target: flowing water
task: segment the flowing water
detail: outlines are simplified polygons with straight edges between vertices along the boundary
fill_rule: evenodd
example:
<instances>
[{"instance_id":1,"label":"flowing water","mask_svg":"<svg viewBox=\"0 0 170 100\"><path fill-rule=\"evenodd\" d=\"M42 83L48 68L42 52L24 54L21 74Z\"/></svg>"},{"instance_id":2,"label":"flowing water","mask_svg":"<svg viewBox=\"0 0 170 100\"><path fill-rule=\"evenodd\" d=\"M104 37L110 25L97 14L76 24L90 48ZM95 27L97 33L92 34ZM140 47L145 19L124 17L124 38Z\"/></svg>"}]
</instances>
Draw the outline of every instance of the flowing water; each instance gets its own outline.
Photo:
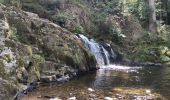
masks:
<instances>
[{"instance_id":1,"label":"flowing water","mask_svg":"<svg viewBox=\"0 0 170 100\"><path fill-rule=\"evenodd\" d=\"M25 100L61 100L96 100L109 100L148 100L152 99L153 94L155 96L161 95L167 98L168 99L170 99L170 67L164 67L146 66L148 67L140 66L133 67L131 66L124 66L112 64L110 62L111 54L114 55L113 49L112 51L111 49L111 53L101 45L93 40L94 39L89 39L86 37L82 35L78 36L81 38L85 45L88 50L95 56L99 66L100 66L100 69L95 72L87 74L87 75L75 78L68 82L60 84L55 83L45 84L40 85L35 91L29 93L22 99Z\"/></svg>"},{"instance_id":2,"label":"flowing water","mask_svg":"<svg viewBox=\"0 0 170 100\"><path fill-rule=\"evenodd\" d=\"M83 35L80 34L79 36L82 41L83 42L84 42L85 47L94 55L96 59L99 66L107 65L110 64L110 59L109 61L110 57L109 59L110 56L108 51L101 45L92 39L89 39Z\"/></svg>"},{"instance_id":3,"label":"flowing water","mask_svg":"<svg viewBox=\"0 0 170 100\"><path fill-rule=\"evenodd\" d=\"M46 96L62 98L60 99L65 100L66 100L71 97L75 97L79 100L89 100L89 94L93 96L95 95L97 99L93 99L96 100L103 100L104 97L113 97L114 94L117 94L113 92L113 88L120 88L118 87L132 89L132 88L149 90L153 93L158 93L169 99L170 99L170 67L156 67L152 66L148 67L133 67L133 68L126 66L117 66L113 65L108 68L103 68L99 69L96 73L90 74L76 78L67 83L59 84L54 83L41 85L39 88L25 96L23 100L49 100L47 99L48 98L44 99L40 97L48 97ZM89 88L95 90L95 93L90 94L88 90ZM147 100L145 99L129 99L132 100ZM118 99L121 100L123 99Z\"/></svg>"}]
</instances>

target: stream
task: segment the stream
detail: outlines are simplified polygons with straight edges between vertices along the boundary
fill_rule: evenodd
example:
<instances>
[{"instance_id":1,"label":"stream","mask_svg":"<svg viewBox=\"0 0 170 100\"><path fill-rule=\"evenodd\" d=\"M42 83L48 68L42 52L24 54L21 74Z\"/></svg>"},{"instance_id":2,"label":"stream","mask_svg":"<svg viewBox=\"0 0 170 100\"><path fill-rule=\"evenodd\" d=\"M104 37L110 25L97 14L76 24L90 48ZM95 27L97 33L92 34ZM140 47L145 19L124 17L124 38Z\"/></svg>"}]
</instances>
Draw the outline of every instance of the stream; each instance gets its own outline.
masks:
<instances>
[{"instance_id":1,"label":"stream","mask_svg":"<svg viewBox=\"0 0 170 100\"><path fill-rule=\"evenodd\" d=\"M163 100L170 99L170 67L156 66L151 66L153 65L147 66L134 66L118 65L114 64L115 59L116 61L117 55L112 49L109 44L102 44L98 43L94 40L88 38L83 35L80 35L76 37L81 39L87 49L93 54L97 61L97 65L101 68L95 72L92 72L87 74L83 76L80 76L70 80L69 82L66 82L58 84L54 82L55 83L42 84L35 90L34 91L29 93L23 97L23 100Z\"/></svg>"},{"instance_id":2,"label":"stream","mask_svg":"<svg viewBox=\"0 0 170 100\"><path fill-rule=\"evenodd\" d=\"M49 84L43 84L38 87L39 88L34 91L29 93L22 99L25 100L51 100L47 98L60 98L62 100L67 100L68 98L75 97L79 100L104 100L104 98L110 97L114 98L113 100L121 100L124 98L132 98L127 100L145 100L149 99L150 100L150 97L145 97L146 94L142 94L138 95L134 94L126 96L122 93L117 93L114 89L120 90L123 89L135 90L135 89L143 91L142 89L147 92L148 90L152 93L157 93L167 98L168 99L170 99L170 67L156 67L152 66L148 67L133 67L123 66L113 65L111 66L106 68L102 68L97 71L96 73L92 73L84 76L78 77L68 82L61 84L57 84L53 83ZM113 99L105 99L107 100L111 100Z\"/></svg>"}]
</instances>

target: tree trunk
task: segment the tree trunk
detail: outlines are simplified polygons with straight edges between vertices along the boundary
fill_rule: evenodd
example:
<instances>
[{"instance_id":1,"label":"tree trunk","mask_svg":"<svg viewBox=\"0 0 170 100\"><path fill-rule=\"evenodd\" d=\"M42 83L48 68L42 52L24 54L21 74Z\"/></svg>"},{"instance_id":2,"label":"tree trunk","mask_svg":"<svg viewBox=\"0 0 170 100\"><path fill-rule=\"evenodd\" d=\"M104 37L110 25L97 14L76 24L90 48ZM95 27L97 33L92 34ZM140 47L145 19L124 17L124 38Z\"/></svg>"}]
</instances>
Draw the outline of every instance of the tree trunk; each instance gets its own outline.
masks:
<instances>
[{"instance_id":1,"label":"tree trunk","mask_svg":"<svg viewBox=\"0 0 170 100\"><path fill-rule=\"evenodd\" d=\"M156 11L155 4L155 0L149 0L149 5L151 12L150 10L150 14L149 18L150 16L149 21L149 31L153 33L156 33L157 31L156 18Z\"/></svg>"}]
</instances>

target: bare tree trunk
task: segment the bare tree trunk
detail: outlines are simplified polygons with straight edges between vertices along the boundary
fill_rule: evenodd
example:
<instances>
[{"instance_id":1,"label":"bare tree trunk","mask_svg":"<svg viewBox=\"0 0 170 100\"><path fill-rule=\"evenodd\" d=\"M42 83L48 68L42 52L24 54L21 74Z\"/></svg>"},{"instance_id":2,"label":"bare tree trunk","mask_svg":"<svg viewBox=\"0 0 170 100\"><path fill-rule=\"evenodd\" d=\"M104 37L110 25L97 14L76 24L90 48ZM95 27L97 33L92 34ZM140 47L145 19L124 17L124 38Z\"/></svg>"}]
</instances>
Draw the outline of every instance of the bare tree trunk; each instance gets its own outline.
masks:
<instances>
[{"instance_id":1,"label":"bare tree trunk","mask_svg":"<svg viewBox=\"0 0 170 100\"><path fill-rule=\"evenodd\" d=\"M151 10L150 14L149 23L149 31L153 33L156 33L157 31L156 18L156 11L155 4L155 0L149 0L149 6Z\"/></svg>"}]
</instances>

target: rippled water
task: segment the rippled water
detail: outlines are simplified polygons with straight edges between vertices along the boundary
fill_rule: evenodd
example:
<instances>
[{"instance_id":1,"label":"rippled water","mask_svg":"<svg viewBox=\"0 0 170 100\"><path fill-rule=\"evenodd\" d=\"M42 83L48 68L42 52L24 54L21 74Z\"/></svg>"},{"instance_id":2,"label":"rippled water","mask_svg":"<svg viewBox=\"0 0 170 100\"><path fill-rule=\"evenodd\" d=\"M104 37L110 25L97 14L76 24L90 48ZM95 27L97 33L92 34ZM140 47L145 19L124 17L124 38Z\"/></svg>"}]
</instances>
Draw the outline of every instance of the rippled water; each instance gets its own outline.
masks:
<instances>
[{"instance_id":1,"label":"rippled water","mask_svg":"<svg viewBox=\"0 0 170 100\"><path fill-rule=\"evenodd\" d=\"M66 99L72 96L75 96L80 99L77 100L87 100L82 96L86 95L88 88L91 88L98 92L101 99L102 100L103 97L110 96L110 92L113 88L118 87L140 88L144 88L152 90L152 92L156 92L160 94L169 99L170 99L170 67L152 67L154 66L146 67L131 67L125 66L112 65L108 66L105 66L100 69L95 73L82 76L63 84L54 84L56 83L50 84L45 84L41 86L36 90L30 93L26 96L25 95L24 100L39 100L43 99L39 97L44 96L50 96L59 97L63 99Z\"/></svg>"}]
</instances>

